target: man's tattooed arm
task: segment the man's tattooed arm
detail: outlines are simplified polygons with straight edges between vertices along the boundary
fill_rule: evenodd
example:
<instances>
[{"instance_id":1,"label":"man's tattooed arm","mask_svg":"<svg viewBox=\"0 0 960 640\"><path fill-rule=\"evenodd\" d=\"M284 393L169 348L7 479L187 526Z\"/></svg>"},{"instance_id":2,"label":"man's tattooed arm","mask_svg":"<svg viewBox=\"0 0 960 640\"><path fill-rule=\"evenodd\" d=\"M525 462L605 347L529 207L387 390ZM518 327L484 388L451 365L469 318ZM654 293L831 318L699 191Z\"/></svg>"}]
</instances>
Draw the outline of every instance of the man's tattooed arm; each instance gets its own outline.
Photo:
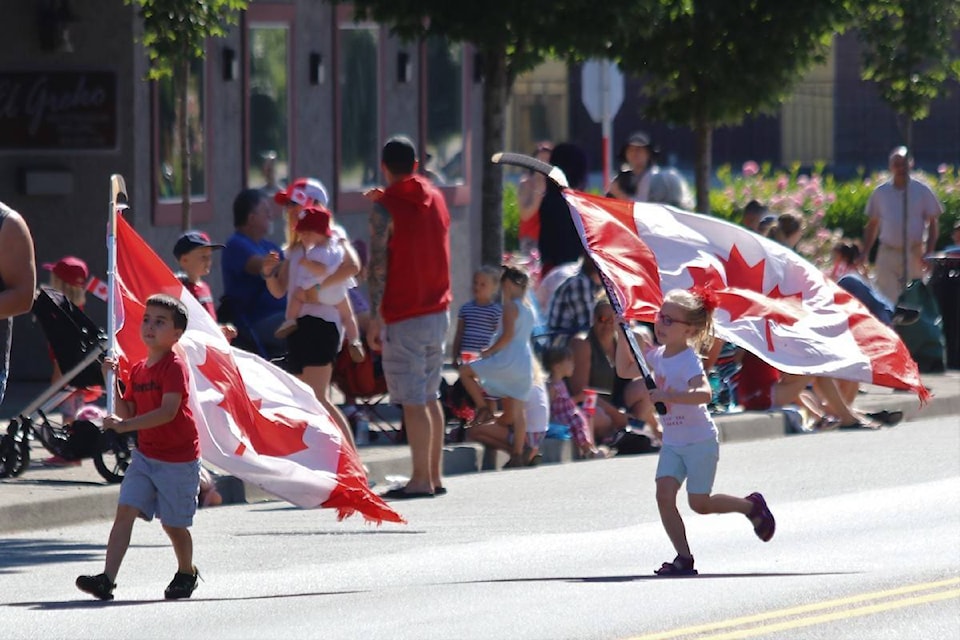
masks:
<instances>
[{"instance_id":1,"label":"man's tattooed arm","mask_svg":"<svg viewBox=\"0 0 960 640\"><path fill-rule=\"evenodd\" d=\"M385 287L387 263L387 247L391 226L391 219L387 210L378 203L374 203L369 217L370 231L370 249L367 282L372 311L378 318L380 314L380 307Z\"/></svg>"}]
</instances>

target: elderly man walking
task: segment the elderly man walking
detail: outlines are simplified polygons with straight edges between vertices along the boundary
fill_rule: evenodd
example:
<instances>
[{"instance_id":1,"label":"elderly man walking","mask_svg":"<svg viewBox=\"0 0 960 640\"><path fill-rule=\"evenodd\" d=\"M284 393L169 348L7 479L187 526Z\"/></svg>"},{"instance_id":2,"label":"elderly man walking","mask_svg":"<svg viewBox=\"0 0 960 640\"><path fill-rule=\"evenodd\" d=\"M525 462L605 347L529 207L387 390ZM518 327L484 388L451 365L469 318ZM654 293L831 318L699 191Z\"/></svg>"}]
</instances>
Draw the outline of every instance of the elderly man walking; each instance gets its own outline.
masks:
<instances>
[{"instance_id":1,"label":"elderly man walking","mask_svg":"<svg viewBox=\"0 0 960 640\"><path fill-rule=\"evenodd\" d=\"M934 252L938 234L938 219L943 210L934 193L927 184L910 176L912 164L907 148L902 146L894 149L889 156L890 179L877 187L870 196L866 209L868 221L865 227L863 241L864 255L868 254L879 236L880 244L876 259L877 289L890 301L895 302L907 283L922 276L924 256ZM905 195L908 211L905 217Z\"/></svg>"},{"instance_id":2,"label":"elderly man walking","mask_svg":"<svg viewBox=\"0 0 960 640\"><path fill-rule=\"evenodd\" d=\"M441 458L444 436L444 418L438 395L449 317L448 310L452 297L450 281L449 213L442 194L424 177L415 173L417 167L416 148L408 138L397 136L388 140L382 149L381 167L387 186L370 190L365 195L375 203L370 218L371 229L368 286L373 313L368 328L368 343L373 350L383 350L382 362L391 401L401 403L412 459L412 474L406 486L393 489L383 495L390 499L433 497L446 492L441 479Z\"/></svg>"}]
</instances>

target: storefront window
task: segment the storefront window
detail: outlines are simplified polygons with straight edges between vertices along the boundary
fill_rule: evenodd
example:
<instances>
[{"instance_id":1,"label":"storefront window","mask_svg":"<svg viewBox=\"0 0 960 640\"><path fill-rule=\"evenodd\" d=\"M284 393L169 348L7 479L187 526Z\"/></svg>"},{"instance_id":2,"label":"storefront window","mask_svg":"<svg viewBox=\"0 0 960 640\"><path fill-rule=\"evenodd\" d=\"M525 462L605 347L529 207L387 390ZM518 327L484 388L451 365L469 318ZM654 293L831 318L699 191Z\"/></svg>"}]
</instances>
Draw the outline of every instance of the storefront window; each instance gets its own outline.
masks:
<instances>
[{"instance_id":1,"label":"storefront window","mask_svg":"<svg viewBox=\"0 0 960 640\"><path fill-rule=\"evenodd\" d=\"M428 111L427 118L425 169L437 185L463 184L465 172L463 154L464 148L463 92L463 46L438 37L432 37L426 41L428 95L426 107Z\"/></svg>"},{"instance_id":2,"label":"storefront window","mask_svg":"<svg viewBox=\"0 0 960 640\"><path fill-rule=\"evenodd\" d=\"M157 182L160 203L180 201L182 190L181 151L179 123L179 112L181 105L176 96L173 79L166 78L158 82L158 143ZM190 156L191 200L201 200L206 198L205 114L204 97L205 76L203 60L194 60L190 71L187 95L187 144Z\"/></svg>"},{"instance_id":3,"label":"storefront window","mask_svg":"<svg viewBox=\"0 0 960 640\"><path fill-rule=\"evenodd\" d=\"M288 25L262 24L250 25L248 34L249 104L249 151L247 183L251 188L264 187L270 191L276 191L285 185L288 178L290 158L288 82L289 56L288 50L289 30Z\"/></svg>"},{"instance_id":4,"label":"storefront window","mask_svg":"<svg viewBox=\"0 0 960 640\"><path fill-rule=\"evenodd\" d=\"M338 79L340 86L341 140L339 184L342 191L360 191L379 182L379 149L378 110L379 101L378 78L378 27L372 25L350 24L340 27Z\"/></svg>"}]
</instances>

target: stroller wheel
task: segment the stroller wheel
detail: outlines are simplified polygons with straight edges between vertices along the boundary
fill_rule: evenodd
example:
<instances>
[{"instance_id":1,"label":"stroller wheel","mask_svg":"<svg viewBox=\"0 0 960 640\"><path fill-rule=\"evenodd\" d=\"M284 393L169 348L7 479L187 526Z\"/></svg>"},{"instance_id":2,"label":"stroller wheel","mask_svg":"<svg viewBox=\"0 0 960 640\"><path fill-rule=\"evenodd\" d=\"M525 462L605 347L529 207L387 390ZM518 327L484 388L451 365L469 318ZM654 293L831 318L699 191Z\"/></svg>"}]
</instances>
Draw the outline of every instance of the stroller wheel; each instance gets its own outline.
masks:
<instances>
[{"instance_id":1,"label":"stroller wheel","mask_svg":"<svg viewBox=\"0 0 960 640\"><path fill-rule=\"evenodd\" d=\"M99 452L93 456L93 462L99 474L109 483L118 483L122 481L126 470L130 463L132 455L133 436L129 434L120 434L109 430L103 432L100 436L100 443Z\"/></svg>"},{"instance_id":2,"label":"stroller wheel","mask_svg":"<svg viewBox=\"0 0 960 640\"><path fill-rule=\"evenodd\" d=\"M30 455L30 444L26 430L15 421L10 426L7 433L0 440L0 478L13 477L21 475L29 465Z\"/></svg>"}]
</instances>

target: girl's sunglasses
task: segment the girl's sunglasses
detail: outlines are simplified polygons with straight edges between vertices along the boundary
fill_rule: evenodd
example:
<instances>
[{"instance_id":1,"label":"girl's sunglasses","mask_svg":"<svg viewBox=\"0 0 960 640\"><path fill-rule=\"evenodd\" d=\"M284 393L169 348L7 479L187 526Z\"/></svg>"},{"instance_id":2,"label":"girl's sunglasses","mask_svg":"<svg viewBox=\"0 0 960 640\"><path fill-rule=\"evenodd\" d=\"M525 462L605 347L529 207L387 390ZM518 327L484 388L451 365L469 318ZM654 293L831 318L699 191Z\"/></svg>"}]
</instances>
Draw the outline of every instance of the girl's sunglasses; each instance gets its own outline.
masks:
<instances>
[{"instance_id":1,"label":"girl's sunglasses","mask_svg":"<svg viewBox=\"0 0 960 640\"><path fill-rule=\"evenodd\" d=\"M658 312L656 317L657 321L661 322L664 326L669 327L676 323L680 324L689 325L693 323L673 318L660 312Z\"/></svg>"}]
</instances>

